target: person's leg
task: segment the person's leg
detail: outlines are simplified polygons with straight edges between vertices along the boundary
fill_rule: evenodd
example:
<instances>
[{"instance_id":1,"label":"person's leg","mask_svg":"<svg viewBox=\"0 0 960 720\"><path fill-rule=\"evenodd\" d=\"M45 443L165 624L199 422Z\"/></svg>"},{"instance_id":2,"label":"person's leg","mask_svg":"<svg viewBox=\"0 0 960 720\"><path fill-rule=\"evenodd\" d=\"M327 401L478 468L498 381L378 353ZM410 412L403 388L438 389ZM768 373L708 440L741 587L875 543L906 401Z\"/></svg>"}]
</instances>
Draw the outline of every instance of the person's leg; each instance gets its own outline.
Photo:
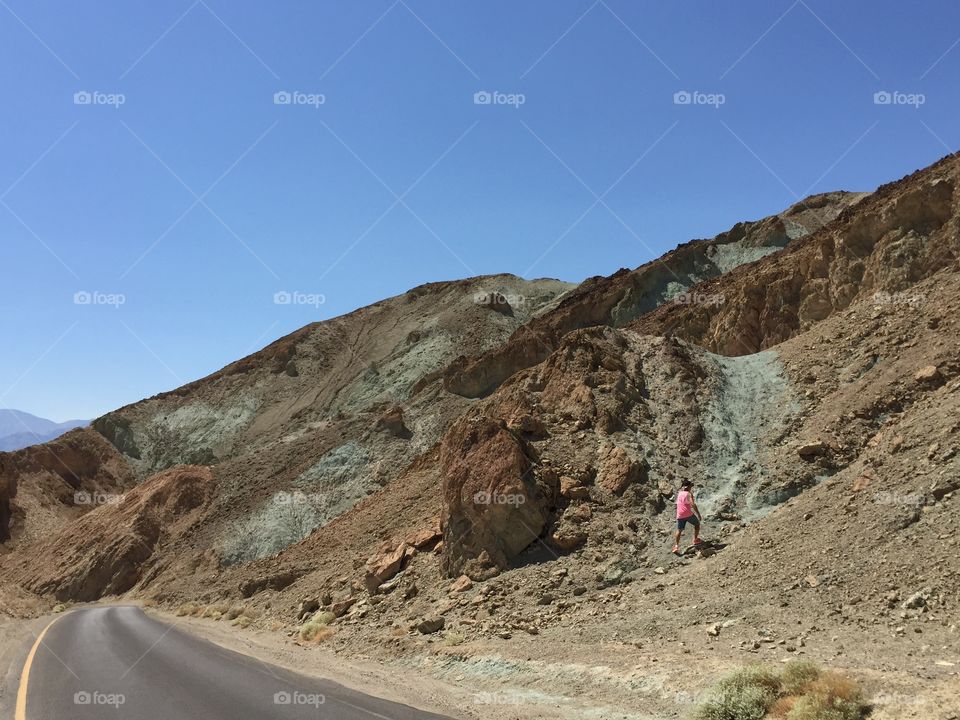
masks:
<instances>
[{"instance_id":1,"label":"person's leg","mask_svg":"<svg viewBox=\"0 0 960 720\"><path fill-rule=\"evenodd\" d=\"M677 525L677 529L675 535L675 540L674 545L672 551L675 553L679 551L679 545L683 529L685 522L678 520Z\"/></svg>"},{"instance_id":2,"label":"person's leg","mask_svg":"<svg viewBox=\"0 0 960 720\"><path fill-rule=\"evenodd\" d=\"M694 544L698 544L700 541L699 534L700 536L700 522L698 519L694 519L694 541L693 539Z\"/></svg>"}]
</instances>

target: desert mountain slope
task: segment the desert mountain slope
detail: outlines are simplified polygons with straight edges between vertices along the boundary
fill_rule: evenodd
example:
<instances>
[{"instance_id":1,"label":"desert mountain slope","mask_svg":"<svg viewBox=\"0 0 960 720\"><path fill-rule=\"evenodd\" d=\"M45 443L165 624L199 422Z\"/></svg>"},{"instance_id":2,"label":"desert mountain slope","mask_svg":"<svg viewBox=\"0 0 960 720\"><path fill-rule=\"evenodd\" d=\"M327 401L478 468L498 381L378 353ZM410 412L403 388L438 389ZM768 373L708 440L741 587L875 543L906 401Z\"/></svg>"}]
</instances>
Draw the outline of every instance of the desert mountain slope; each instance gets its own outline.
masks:
<instances>
[{"instance_id":1,"label":"desert mountain slope","mask_svg":"<svg viewBox=\"0 0 960 720\"><path fill-rule=\"evenodd\" d=\"M949 528L960 483L960 273L958 159L953 155L866 198L854 198L829 221L777 251L687 287L679 300L663 293L662 272L648 268L588 281L571 292L559 285L522 311L523 289L498 279L513 302L475 303L474 293L498 290L486 279L434 285L361 311L351 334L336 322L312 326L199 383L118 411L96 423L143 476L202 454L202 465L164 469L128 494L131 504L104 505L0 561L4 577L30 591L65 600L127 592L171 607L187 602L215 608L243 603L266 629L276 622L291 631L319 608L335 633L328 644L337 652L372 653L458 675L500 672L523 679L531 693L604 693L635 709L639 692L650 712L677 716L676 679L651 684L650 664L661 655L676 666L720 669L731 661L799 654L877 674L908 666L934 691L955 672L960 589L957 540ZM681 478L695 481L710 545L679 557L671 554L674 492ZM544 672L523 674L535 655L571 678L568 688L545 687ZM428 296L436 322L414 312ZM461 333L434 353L431 337Z\"/></svg>"},{"instance_id":2,"label":"desert mountain slope","mask_svg":"<svg viewBox=\"0 0 960 720\"><path fill-rule=\"evenodd\" d=\"M525 281L514 276L500 275L426 285L343 316L309 325L199 381L120 409L94 421L94 426L124 454L142 477L178 464L197 462L213 464L335 424L340 418L380 412L408 400L463 350L482 353L496 346L543 307L574 286L554 280Z\"/></svg>"},{"instance_id":3,"label":"desert mountain slope","mask_svg":"<svg viewBox=\"0 0 960 720\"><path fill-rule=\"evenodd\" d=\"M451 392L468 397L480 397L490 393L512 374L545 359L565 334L573 330L599 325L623 326L666 302L685 295L690 288L706 280L720 276L744 264L766 257L826 225L843 211L861 201L867 193L834 192L811 196L780 213L754 222L741 222L711 240L692 241L634 270L622 270L610 276L589 279L560 301L556 307L524 325L500 348L481 355L464 354L445 373L445 387Z\"/></svg>"},{"instance_id":4,"label":"desert mountain slope","mask_svg":"<svg viewBox=\"0 0 960 720\"><path fill-rule=\"evenodd\" d=\"M823 228L764 261L735 269L726 277L705 282L697 288L702 298L717 298L717 302L681 304L671 302L636 320L630 327L641 333L673 334L725 355L749 354L784 341L857 300L878 293L889 294L907 290L917 282L954 263L960 251L957 205L960 190L957 180L958 155L950 155L930 167L881 188L853 208L849 208Z\"/></svg>"},{"instance_id":5,"label":"desert mountain slope","mask_svg":"<svg viewBox=\"0 0 960 720\"><path fill-rule=\"evenodd\" d=\"M220 485L204 519L189 526L189 537L179 539L185 548L211 550L222 563L244 562L280 551L388 484L439 441L443 433L469 406L469 401L442 388L450 383L450 366L465 356L501 357L497 350L507 341L507 353L530 327L550 326L551 344L558 344L564 330L600 323L622 324L696 282L776 251L827 222L843 208L858 202L863 194L831 193L809 198L776 216L740 224L711 241L692 242L633 272L592 279L579 289L553 280L527 282L505 275L425 286L342 317L308 326L208 377L108 414L92 425L118 449L116 462L128 462L139 479L180 464L212 464ZM294 501L293 506L277 506L277 493ZM526 367L532 358L523 358L518 367Z\"/></svg>"},{"instance_id":6,"label":"desert mountain slope","mask_svg":"<svg viewBox=\"0 0 960 720\"><path fill-rule=\"evenodd\" d=\"M55 442L0 456L0 536L37 536L29 527L43 528L48 536L60 521L72 519L98 503L75 503L74 491L100 489L114 498L132 483L178 465L213 465L222 482L204 523L189 528L230 563L277 552L380 488L437 441L450 419L459 413L466 400L440 392L438 374L462 351L482 352L506 340L517 327L574 286L555 280L526 281L507 274L425 285L333 320L312 324L200 381L120 409L94 421L92 430L77 431ZM295 518L272 501L280 490L310 499L294 508Z\"/></svg>"},{"instance_id":7,"label":"desert mountain slope","mask_svg":"<svg viewBox=\"0 0 960 720\"><path fill-rule=\"evenodd\" d=\"M208 588L207 595L256 594L265 589L291 588L289 597L318 590L348 596L369 583L362 566L369 556L391 551L412 532L437 539L437 519L443 522L444 543L435 570L451 576L463 572L479 581L518 565L531 547L559 555L627 545L651 546L678 480L689 477L699 484L703 509L732 533L745 521L760 522L778 505L807 491L856 461L866 433L876 433L891 412L901 412L915 401L912 385L897 382L932 364L944 382L957 369L950 355L958 331L943 308L951 306L957 276L956 255L951 264L939 261L919 267L920 280L905 293L865 295L854 288L852 305L828 314L781 348L742 357L719 356L684 340L605 326L567 332L543 361L514 374L486 399L468 405L439 389L415 394L413 405L430 398L423 410L450 407L441 441L393 462L400 476L348 511L349 501L325 519L337 518L276 557L224 571L218 544L226 531L216 518L250 513L251 497L260 497L261 508L275 508L277 489L297 490L304 466L296 457L329 457L330 450L293 444L291 455L278 455L275 445L220 464L214 469L222 489L210 520L183 538L171 538L170 552L150 560L138 589L169 600L189 597L191 586ZM937 207L933 232L946 233L955 222L956 202L951 198L943 210L942 188L951 184L957 164L950 158L881 192L880 199L896 209L907 196L915 207ZM782 265L782 253L757 260L747 273L734 272L692 290L725 292ZM233 529L242 537L288 521L255 514L253 522ZM847 227L864 208L877 212L873 197L837 218L835 225ZM804 362L820 361L801 373L787 362L802 342ZM929 294L942 285L947 294L935 303L916 302L912 292ZM917 241L918 257L942 257L925 246L941 240L940 235ZM874 382L871 393L848 385L862 374ZM882 313L891 313L907 335L893 334ZM313 434L301 442L336 444L342 440ZM800 247L820 247L817 234L798 241ZM341 491L321 484L312 487L326 497ZM923 342L923 354L906 353L901 349ZM619 565L608 569L614 577L631 571ZM817 394L825 387L837 387L837 397ZM876 227L882 237L895 232L885 223ZM671 316L656 310L640 319ZM353 438L359 432L344 425L340 429ZM857 322L843 320L857 308ZM881 313L868 322L862 314ZM949 243L941 255L951 259ZM878 346L867 354L864 343Z\"/></svg>"}]
</instances>

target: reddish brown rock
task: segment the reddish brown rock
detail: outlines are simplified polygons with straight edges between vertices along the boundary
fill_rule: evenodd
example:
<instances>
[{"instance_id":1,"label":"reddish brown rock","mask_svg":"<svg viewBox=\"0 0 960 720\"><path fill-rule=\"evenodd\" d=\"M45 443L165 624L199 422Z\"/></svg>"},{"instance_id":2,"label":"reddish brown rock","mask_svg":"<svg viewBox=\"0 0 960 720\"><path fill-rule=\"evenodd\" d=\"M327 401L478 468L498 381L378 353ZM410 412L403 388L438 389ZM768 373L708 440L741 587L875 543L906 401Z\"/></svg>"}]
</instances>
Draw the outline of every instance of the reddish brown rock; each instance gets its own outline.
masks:
<instances>
[{"instance_id":1,"label":"reddish brown rock","mask_svg":"<svg viewBox=\"0 0 960 720\"><path fill-rule=\"evenodd\" d=\"M471 574L466 564L485 552L494 567L504 569L511 559L537 539L544 529L548 516L548 492L538 484L537 471L524 441L497 421L487 416L468 416L457 423L446 436L441 451L444 541L443 568L448 575Z\"/></svg>"},{"instance_id":2,"label":"reddish brown rock","mask_svg":"<svg viewBox=\"0 0 960 720\"><path fill-rule=\"evenodd\" d=\"M380 550L367 561L364 579L364 585L370 593L375 592L379 586L391 579L399 572L408 556L408 551L412 548L404 542L391 549L389 546Z\"/></svg>"},{"instance_id":3,"label":"reddish brown rock","mask_svg":"<svg viewBox=\"0 0 960 720\"><path fill-rule=\"evenodd\" d=\"M631 457L623 448L613 447L605 454L597 479L597 484L609 492L620 495L632 484L645 480L647 467L643 461Z\"/></svg>"}]
</instances>

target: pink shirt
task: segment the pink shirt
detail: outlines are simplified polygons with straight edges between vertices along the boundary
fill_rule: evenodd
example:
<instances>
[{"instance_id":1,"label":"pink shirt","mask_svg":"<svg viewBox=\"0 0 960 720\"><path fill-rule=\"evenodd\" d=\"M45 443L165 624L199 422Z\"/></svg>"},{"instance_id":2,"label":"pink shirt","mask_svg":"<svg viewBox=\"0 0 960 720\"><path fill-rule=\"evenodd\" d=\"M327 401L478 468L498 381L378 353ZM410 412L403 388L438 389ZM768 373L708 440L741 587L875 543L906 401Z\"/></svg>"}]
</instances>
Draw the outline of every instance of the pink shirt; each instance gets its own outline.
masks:
<instances>
[{"instance_id":1,"label":"pink shirt","mask_svg":"<svg viewBox=\"0 0 960 720\"><path fill-rule=\"evenodd\" d=\"M677 508L677 518L680 519L689 517L694 514L692 509L693 501L693 495L688 491L682 490L678 492L676 500Z\"/></svg>"}]
</instances>

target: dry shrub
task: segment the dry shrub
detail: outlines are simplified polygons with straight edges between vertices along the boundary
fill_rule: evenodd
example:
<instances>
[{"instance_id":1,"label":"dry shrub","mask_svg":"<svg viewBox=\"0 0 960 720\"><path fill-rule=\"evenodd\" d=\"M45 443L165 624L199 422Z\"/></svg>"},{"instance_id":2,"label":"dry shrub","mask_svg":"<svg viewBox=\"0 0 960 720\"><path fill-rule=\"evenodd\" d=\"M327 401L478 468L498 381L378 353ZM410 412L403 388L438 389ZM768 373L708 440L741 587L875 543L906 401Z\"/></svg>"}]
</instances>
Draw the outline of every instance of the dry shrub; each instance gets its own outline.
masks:
<instances>
[{"instance_id":1,"label":"dry shrub","mask_svg":"<svg viewBox=\"0 0 960 720\"><path fill-rule=\"evenodd\" d=\"M792 710L787 716L787 720L859 720L864 716L866 707L861 692L854 682L833 672L825 672L808 686L802 696L798 698Z\"/></svg>"},{"instance_id":2,"label":"dry shrub","mask_svg":"<svg viewBox=\"0 0 960 720\"><path fill-rule=\"evenodd\" d=\"M788 695L777 700L767 713L767 717L774 718L778 720L787 718L798 700L798 696L794 695Z\"/></svg>"},{"instance_id":3,"label":"dry shrub","mask_svg":"<svg viewBox=\"0 0 960 720\"><path fill-rule=\"evenodd\" d=\"M299 633L301 639L308 642L321 642L327 639L334 634L334 631L327 626L335 619L335 615L328 611L319 611L313 615L310 619L301 626Z\"/></svg>"},{"instance_id":4,"label":"dry shrub","mask_svg":"<svg viewBox=\"0 0 960 720\"><path fill-rule=\"evenodd\" d=\"M247 610L246 606L240 605L232 605L227 611L224 615L227 620L233 620L237 618L242 615L246 615Z\"/></svg>"},{"instance_id":5,"label":"dry shrub","mask_svg":"<svg viewBox=\"0 0 960 720\"><path fill-rule=\"evenodd\" d=\"M180 605L177 609L175 615L178 617L190 616L194 615L197 611L197 605L192 602L188 602Z\"/></svg>"},{"instance_id":6,"label":"dry shrub","mask_svg":"<svg viewBox=\"0 0 960 720\"><path fill-rule=\"evenodd\" d=\"M696 720L763 720L767 718L782 720L862 720L868 709L858 687L854 682L834 672L822 670L812 663L804 661L794 661L779 672L755 666L742 668L721 679L715 686L707 700L697 706L693 716Z\"/></svg>"},{"instance_id":7,"label":"dry shrub","mask_svg":"<svg viewBox=\"0 0 960 720\"><path fill-rule=\"evenodd\" d=\"M316 623L308 622L301 627L299 634L300 638L306 642L314 642L318 643L323 642L331 637L335 634L334 630L328 626Z\"/></svg>"}]
</instances>

